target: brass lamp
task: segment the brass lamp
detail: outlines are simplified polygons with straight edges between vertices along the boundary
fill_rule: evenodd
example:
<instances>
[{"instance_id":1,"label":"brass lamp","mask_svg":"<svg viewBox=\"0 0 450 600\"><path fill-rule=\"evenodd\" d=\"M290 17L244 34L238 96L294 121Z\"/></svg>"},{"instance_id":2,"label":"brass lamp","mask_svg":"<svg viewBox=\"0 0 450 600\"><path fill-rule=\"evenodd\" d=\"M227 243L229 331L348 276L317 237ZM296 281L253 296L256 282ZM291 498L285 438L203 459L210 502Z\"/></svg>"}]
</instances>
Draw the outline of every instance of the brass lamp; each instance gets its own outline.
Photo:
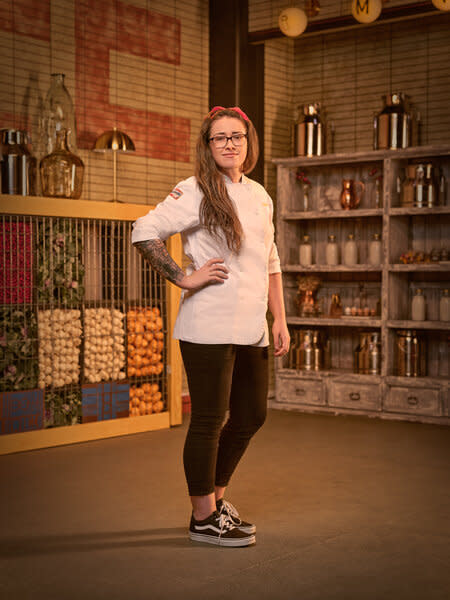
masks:
<instances>
[{"instance_id":1,"label":"brass lamp","mask_svg":"<svg viewBox=\"0 0 450 600\"><path fill-rule=\"evenodd\" d=\"M96 141L94 147L94 151L99 152L113 152L113 195L112 202L118 202L117 195L117 152L131 152L135 151L134 143L128 135L114 127L114 129L105 132L100 135Z\"/></svg>"}]
</instances>

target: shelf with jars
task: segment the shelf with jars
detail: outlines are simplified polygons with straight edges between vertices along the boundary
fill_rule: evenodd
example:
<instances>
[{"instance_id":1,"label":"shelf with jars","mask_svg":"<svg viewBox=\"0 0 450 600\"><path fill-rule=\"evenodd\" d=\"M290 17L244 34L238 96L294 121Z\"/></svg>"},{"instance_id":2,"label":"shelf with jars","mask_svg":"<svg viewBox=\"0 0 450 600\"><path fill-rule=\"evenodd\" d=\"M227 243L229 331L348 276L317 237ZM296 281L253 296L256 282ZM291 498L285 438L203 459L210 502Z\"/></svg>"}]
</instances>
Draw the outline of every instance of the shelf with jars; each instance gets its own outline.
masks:
<instances>
[{"instance_id":1,"label":"shelf with jars","mask_svg":"<svg viewBox=\"0 0 450 600\"><path fill-rule=\"evenodd\" d=\"M450 146L430 146L346 154L276 159L278 178L276 234L282 267L287 319L293 342L293 351L275 363L275 397L271 406L301 411L375 415L385 418L450 424L448 295L450 236ZM314 362L314 352L323 358Z\"/></svg>"}]
</instances>

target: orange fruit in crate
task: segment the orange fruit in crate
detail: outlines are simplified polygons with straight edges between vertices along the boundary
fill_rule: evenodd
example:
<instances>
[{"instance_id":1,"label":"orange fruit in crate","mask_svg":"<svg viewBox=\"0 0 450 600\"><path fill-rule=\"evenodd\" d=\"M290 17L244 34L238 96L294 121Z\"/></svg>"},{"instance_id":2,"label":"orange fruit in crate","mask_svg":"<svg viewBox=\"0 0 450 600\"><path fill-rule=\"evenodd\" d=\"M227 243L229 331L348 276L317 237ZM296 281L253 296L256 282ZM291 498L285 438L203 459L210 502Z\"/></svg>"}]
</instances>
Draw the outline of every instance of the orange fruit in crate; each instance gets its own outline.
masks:
<instances>
[{"instance_id":1,"label":"orange fruit in crate","mask_svg":"<svg viewBox=\"0 0 450 600\"><path fill-rule=\"evenodd\" d=\"M162 401L158 401L153 404L153 412L154 412L158 413L162 411L164 406Z\"/></svg>"},{"instance_id":2,"label":"orange fruit in crate","mask_svg":"<svg viewBox=\"0 0 450 600\"><path fill-rule=\"evenodd\" d=\"M162 319L161 317L157 317L156 320L156 328L158 331L162 329L163 325Z\"/></svg>"},{"instance_id":3,"label":"orange fruit in crate","mask_svg":"<svg viewBox=\"0 0 450 600\"><path fill-rule=\"evenodd\" d=\"M151 386L151 393L154 394L159 391L159 387L158 384L152 383L154 384L150 384Z\"/></svg>"},{"instance_id":4,"label":"orange fruit in crate","mask_svg":"<svg viewBox=\"0 0 450 600\"><path fill-rule=\"evenodd\" d=\"M160 315L160 311L158 307L153 307L152 310L155 315L158 316Z\"/></svg>"},{"instance_id":5,"label":"orange fruit in crate","mask_svg":"<svg viewBox=\"0 0 450 600\"><path fill-rule=\"evenodd\" d=\"M141 415L147 414L146 413L147 403L145 401L141 401L139 405L139 411Z\"/></svg>"},{"instance_id":6,"label":"orange fruit in crate","mask_svg":"<svg viewBox=\"0 0 450 600\"><path fill-rule=\"evenodd\" d=\"M156 331L154 335L155 339L159 340L163 340L164 338L164 333L161 331Z\"/></svg>"},{"instance_id":7,"label":"orange fruit in crate","mask_svg":"<svg viewBox=\"0 0 450 600\"><path fill-rule=\"evenodd\" d=\"M153 406L151 402L148 402L146 405L146 414L152 414L153 412Z\"/></svg>"},{"instance_id":8,"label":"orange fruit in crate","mask_svg":"<svg viewBox=\"0 0 450 600\"><path fill-rule=\"evenodd\" d=\"M162 396L161 392L158 391L153 394L153 402L156 402L161 400Z\"/></svg>"},{"instance_id":9,"label":"orange fruit in crate","mask_svg":"<svg viewBox=\"0 0 450 600\"><path fill-rule=\"evenodd\" d=\"M133 377L136 373L136 370L134 366L129 366L128 369L128 375L129 377Z\"/></svg>"}]
</instances>

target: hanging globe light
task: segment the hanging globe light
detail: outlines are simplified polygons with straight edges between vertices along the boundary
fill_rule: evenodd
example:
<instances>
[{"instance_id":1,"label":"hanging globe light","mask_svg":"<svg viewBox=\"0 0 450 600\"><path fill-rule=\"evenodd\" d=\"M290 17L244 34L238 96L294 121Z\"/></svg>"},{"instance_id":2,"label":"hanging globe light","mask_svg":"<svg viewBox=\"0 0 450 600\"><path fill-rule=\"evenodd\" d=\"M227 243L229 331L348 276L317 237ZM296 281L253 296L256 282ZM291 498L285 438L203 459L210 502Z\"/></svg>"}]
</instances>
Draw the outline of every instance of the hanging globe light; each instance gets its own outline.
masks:
<instances>
[{"instance_id":1,"label":"hanging globe light","mask_svg":"<svg viewBox=\"0 0 450 600\"><path fill-rule=\"evenodd\" d=\"M292 7L284 9L280 14L278 21L280 29L285 36L292 37L297 37L303 33L307 26L308 20L304 11L299 8Z\"/></svg>"},{"instance_id":2,"label":"hanging globe light","mask_svg":"<svg viewBox=\"0 0 450 600\"><path fill-rule=\"evenodd\" d=\"M382 7L382 0L352 0L352 13L354 17L358 22L363 23L369 23L373 22L378 18L381 13Z\"/></svg>"},{"instance_id":3,"label":"hanging globe light","mask_svg":"<svg viewBox=\"0 0 450 600\"><path fill-rule=\"evenodd\" d=\"M432 0L433 5L438 9L442 11L449 11L450 9L450 0Z\"/></svg>"}]
</instances>

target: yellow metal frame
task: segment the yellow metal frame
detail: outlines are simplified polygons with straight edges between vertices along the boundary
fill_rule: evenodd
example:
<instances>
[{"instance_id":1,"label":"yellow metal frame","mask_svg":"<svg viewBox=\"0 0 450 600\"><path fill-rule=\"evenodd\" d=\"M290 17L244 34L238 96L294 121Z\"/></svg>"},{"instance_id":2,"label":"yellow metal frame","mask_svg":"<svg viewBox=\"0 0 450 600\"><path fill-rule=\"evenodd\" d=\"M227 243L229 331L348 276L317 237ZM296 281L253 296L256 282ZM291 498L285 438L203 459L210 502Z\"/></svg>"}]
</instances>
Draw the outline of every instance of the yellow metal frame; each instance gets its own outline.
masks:
<instances>
[{"instance_id":1,"label":"yellow metal frame","mask_svg":"<svg viewBox=\"0 0 450 600\"><path fill-rule=\"evenodd\" d=\"M182 423L182 385L181 358L177 341L172 338L171 334L177 313L180 295L179 288L167 282L168 318L168 412L142 416L108 420L99 422L10 434L0 436L0 455L22 451L88 441L165 428ZM113 202L104 202L43 197L4 195L0 195L0 214L64 217L133 221L155 207L149 205ZM182 248L180 235L176 235L168 240L168 249L171 255L178 264L182 264Z\"/></svg>"}]
</instances>

